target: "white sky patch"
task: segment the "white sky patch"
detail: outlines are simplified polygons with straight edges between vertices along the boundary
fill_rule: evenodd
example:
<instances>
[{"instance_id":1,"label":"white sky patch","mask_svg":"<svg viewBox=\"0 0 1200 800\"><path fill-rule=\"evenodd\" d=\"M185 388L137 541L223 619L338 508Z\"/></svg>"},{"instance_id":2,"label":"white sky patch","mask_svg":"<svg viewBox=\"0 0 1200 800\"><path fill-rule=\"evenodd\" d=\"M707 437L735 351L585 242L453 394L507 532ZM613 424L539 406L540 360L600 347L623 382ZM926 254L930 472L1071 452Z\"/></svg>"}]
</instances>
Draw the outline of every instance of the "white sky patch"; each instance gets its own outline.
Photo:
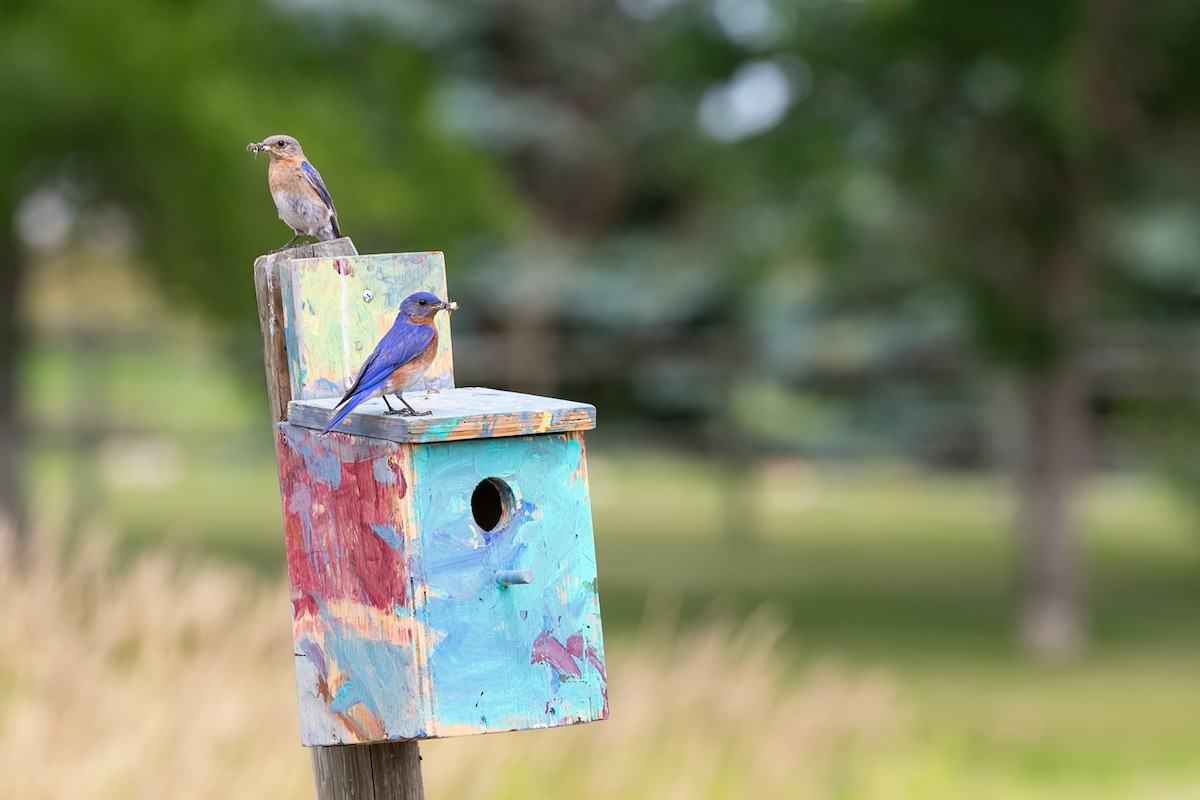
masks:
<instances>
[{"instance_id":1,"label":"white sky patch","mask_svg":"<svg viewBox=\"0 0 1200 800\"><path fill-rule=\"evenodd\" d=\"M749 47L757 48L769 45L778 38L781 21L768 0L713 0L713 14L722 31L731 41Z\"/></svg>"},{"instance_id":2,"label":"white sky patch","mask_svg":"<svg viewBox=\"0 0 1200 800\"><path fill-rule=\"evenodd\" d=\"M767 60L755 60L741 66L727 82L713 85L702 95L696 119L704 133L710 137L722 141L733 141L765 132L779 123L798 96L788 72L776 62ZM800 94L806 95L811 86L805 86Z\"/></svg>"}]
</instances>

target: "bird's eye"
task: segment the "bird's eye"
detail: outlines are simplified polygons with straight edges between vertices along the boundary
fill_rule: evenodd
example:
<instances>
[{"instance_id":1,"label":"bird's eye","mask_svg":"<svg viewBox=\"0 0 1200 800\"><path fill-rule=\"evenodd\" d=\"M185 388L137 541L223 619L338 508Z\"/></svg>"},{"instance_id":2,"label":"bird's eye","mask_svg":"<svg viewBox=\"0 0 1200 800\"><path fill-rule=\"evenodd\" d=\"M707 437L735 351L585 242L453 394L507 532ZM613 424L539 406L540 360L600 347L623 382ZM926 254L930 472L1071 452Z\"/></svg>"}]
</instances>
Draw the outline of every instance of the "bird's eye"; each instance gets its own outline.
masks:
<instances>
[{"instance_id":1,"label":"bird's eye","mask_svg":"<svg viewBox=\"0 0 1200 800\"><path fill-rule=\"evenodd\" d=\"M426 299L423 299L423 298L418 301L419 305L424 306L428 304Z\"/></svg>"},{"instance_id":2,"label":"bird's eye","mask_svg":"<svg viewBox=\"0 0 1200 800\"><path fill-rule=\"evenodd\" d=\"M286 142L282 139L277 142L277 146L280 147L284 147L286 146Z\"/></svg>"}]
</instances>

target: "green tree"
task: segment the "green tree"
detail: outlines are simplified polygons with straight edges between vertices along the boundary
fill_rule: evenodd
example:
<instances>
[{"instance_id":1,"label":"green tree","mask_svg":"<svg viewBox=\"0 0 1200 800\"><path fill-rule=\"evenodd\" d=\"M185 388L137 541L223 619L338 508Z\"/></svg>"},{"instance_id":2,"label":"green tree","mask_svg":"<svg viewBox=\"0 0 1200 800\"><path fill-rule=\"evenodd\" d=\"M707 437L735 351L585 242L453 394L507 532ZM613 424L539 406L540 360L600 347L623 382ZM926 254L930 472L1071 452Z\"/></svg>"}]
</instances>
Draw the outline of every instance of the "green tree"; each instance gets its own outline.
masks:
<instances>
[{"instance_id":1,"label":"green tree","mask_svg":"<svg viewBox=\"0 0 1200 800\"><path fill-rule=\"evenodd\" d=\"M658 67L685 102L661 107L697 108L710 143L676 146L674 158L700 179L715 243L729 258L787 265L815 260L826 266L826 290L837 305L900 305L935 285L968 310L960 322L986 365L1010 379L1019 421L1014 437L1019 553L1018 631L1029 648L1048 657L1071 653L1086 639L1086 614L1072 496L1089 452L1087 352L1091 330L1100 319L1161 320L1195 304L1195 251L1180 278L1155 272L1144 248L1122 246L1118 221L1153 197L1194 209L1195 71L1192 54L1200 37L1200 11L1183 2L990 2L965 4L942 0L820 4L746 3L680 4L630 1L635 12L649 18ZM756 128L754 105L782 96L788 112ZM750 69L774 79L752 85Z\"/></svg>"},{"instance_id":2,"label":"green tree","mask_svg":"<svg viewBox=\"0 0 1200 800\"><path fill-rule=\"evenodd\" d=\"M817 263L829 308L890 308L901 322L920 321L923 296L939 296L983 365L978 381L1007 387L1017 424L1008 432L1017 508L1018 633L1031 650L1050 657L1071 653L1086 641L1086 608L1073 496L1089 455L1088 345L1098 322L1135 319L1154 325L1195 308L1195 247L1183 267L1166 274L1123 223L1156 204L1186 213L1197 201L1194 160L1196 71L1190 56L1200 38L1200 12L1184 2L991 2L964 4L941 0L793 4L766 0L625 0L612 8L585 4L541 11L536 3L508 0L467 48L491 54L472 78L504 107L534 92L552 118L566 120L578 136L513 139L505 156L527 176L551 175L531 187L557 231L608 243L645 234L647 276L678 259L713 277L707 301L723 309L738 332L773 274ZM597 191L578 198L580 185Z\"/></svg>"}]
</instances>

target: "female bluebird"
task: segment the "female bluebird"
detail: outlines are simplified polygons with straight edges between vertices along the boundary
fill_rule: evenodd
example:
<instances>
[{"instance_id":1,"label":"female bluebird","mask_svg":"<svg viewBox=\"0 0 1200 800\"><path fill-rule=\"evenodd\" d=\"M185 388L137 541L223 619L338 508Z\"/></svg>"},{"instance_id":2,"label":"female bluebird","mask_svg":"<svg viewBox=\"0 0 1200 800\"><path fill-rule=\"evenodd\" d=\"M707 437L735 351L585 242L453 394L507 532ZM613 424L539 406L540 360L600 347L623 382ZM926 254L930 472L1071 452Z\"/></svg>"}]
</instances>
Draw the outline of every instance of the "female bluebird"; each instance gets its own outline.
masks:
<instances>
[{"instance_id":1,"label":"female bluebird","mask_svg":"<svg viewBox=\"0 0 1200 800\"><path fill-rule=\"evenodd\" d=\"M306 159L300 144L295 138L285 135L273 135L259 143L252 143L246 147L251 152L266 152L271 156L268 175L269 187L280 217L296 235L278 250L286 249L303 236L315 237L319 242L341 237L336 211L330 195L319 173Z\"/></svg>"},{"instance_id":2,"label":"female bluebird","mask_svg":"<svg viewBox=\"0 0 1200 800\"><path fill-rule=\"evenodd\" d=\"M367 398L382 394L388 410L384 413L423 416L432 411L418 412L402 398L402 392L426 372L437 351L438 335L433 319L439 310L457 310L457 303L441 301L436 295L426 292L411 294L402 302L399 312L391 328L383 337L361 367L353 384L335 407L337 410L321 434L326 434ZM393 409L387 399L387 393L394 393L406 409Z\"/></svg>"}]
</instances>

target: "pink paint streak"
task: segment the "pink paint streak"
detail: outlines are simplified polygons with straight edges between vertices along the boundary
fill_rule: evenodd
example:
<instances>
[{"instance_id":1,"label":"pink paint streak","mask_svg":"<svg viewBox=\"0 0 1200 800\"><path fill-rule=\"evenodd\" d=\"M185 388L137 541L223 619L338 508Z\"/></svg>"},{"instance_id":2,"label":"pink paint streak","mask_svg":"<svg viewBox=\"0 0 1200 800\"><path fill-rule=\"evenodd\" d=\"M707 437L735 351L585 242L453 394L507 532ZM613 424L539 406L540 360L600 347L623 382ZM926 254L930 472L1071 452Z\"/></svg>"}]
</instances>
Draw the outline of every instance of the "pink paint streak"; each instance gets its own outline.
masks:
<instances>
[{"instance_id":1,"label":"pink paint streak","mask_svg":"<svg viewBox=\"0 0 1200 800\"><path fill-rule=\"evenodd\" d=\"M550 635L546 630L538 635L533 644L530 663L546 664L560 674L569 677L581 677L580 670L567 646Z\"/></svg>"},{"instance_id":2,"label":"pink paint streak","mask_svg":"<svg viewBox=\"0 0 1200 800\"><path fill-rule=\"evenodd\" d=\"M351 278L354 274L354 270L351 264L345 259L339 259L334 260L334 268L337 273Z\"/></svg>"}]
</instances>

